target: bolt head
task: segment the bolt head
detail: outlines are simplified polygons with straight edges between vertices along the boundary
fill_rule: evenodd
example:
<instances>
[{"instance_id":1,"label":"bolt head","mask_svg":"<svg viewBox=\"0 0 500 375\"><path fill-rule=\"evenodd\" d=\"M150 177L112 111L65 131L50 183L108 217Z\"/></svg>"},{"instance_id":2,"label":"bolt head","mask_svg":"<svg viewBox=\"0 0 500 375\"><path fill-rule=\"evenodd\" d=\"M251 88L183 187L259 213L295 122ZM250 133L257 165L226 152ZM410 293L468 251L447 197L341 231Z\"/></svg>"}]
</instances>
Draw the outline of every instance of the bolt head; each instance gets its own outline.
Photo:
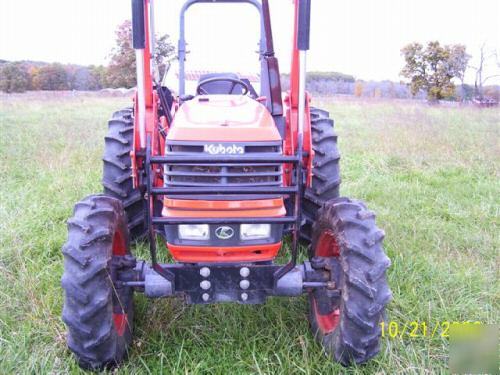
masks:
<instances>
[{"instance_id":1,"label":"bolt head","mask_svg":"<svg viewBox=\"0 0 500 375\"><path fill-rule=\"evenodd\" d=\"M204 290L206 290L210 289L211 285L210 281L206 280L204 280L200 283L200 287Z\"/></svg>"},{"instance_id":2,"label":"bolt head","mask_svg":"<svg viewBox=\"0 0 500 375\"><path fill-rule=\"evenodd\" d=\"M210 276L210 269L207 267L202 267L200 270L200 275L205 278Z\"/></svg>"},{"instance_id":3,"label":"bolt head","mask_svg":"<svg viewBox=\"0 0 500 375\"><path fill-rule=\"evenodd\" d=\"M326 259L323 257L316 257L316 256L311 259L311 267L314 269L321 269L325 267L325 263Z\"/></svg>"},{"instance_id":4,"label":"bolt head","mask_svg":"<svg viewBox=\"0 0 500 375\"><path fill-rule=\"evenodd\" d=\"M208 293L203 293L202 296L203 301L205 301L205 302L209 300L210 297Z\"/></svg>"},{"instance_id":5,"label":"bolt head","mask_svg":"<svg viewBox=\"0 0 500 375\"><path fill-rule=\"evenodd\" d=\"M249 281L245 279L246 280L241 280L239 284L241 289L244 289L245 290L249 288L250 284L250 282Z\"/></svg>"},{"instance_id":6,"label":"bolt head","mask_svg":"<svg viewBox=\"0 0 500 375\"><path fill-rule=\"evenodd\" d=\"M332 290L336 289L336 283L333 281L328 281L326 287L327 289Z\"/></svg>"},{"instance_id":7,"label":"bolt head","mask_svg":"<svg viewBox=\"0 0 500 375\"><path fill-rule=\"evenodd\" d=\"M248 294L246 293L242 293L241 296L241 300L244 301L248 300Z\"/></svg>"},{"instance_id":8,"label":"bolt head","mask_svg":"<svg viewBox=\"0 0 500 375\"><path fill-rule=\"evenodd\" d=\"M250 269L247 267L243 267L240 269L240 273L241 277L245 277L244 278L248 277L250 273Z\"/></svg>"}]
</instances>

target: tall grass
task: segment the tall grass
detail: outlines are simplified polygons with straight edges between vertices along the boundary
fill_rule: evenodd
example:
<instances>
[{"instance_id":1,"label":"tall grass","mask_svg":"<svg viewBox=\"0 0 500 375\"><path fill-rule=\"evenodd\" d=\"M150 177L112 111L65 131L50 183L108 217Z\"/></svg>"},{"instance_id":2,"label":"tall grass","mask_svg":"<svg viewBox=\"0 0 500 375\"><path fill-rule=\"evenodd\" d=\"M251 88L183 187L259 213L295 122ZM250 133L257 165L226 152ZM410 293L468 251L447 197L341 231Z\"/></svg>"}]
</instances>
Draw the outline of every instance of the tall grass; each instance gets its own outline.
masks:
<instances>
[{"instance_id":1,"label":"tall grass","mask_svg":"<svg viewBox=\"0 0 500 375\"><path fill-rule=\"evenodd\" d=\"M452 108L429 107L415 103L329 101L315 103L329 110L336 123L342 154L343 194L365 200L378 214L378 223L387 232L385 245L393 264L389 271L389 281L395 297L388 310L388 319L403 326L413 321L425 322L432 327L444 321L476 320L498 324L499 302L498 268L500 187L499 166L500 115L498 109ZM65 327L61 321L62 293L59 280L62 273L62 256L60 250L66 235L65 221L70 216L73 204L85 195L100 191L101 157L106 120L114 110L129 104L123 98L26 96L0 97L0 373L63 373L80 371L65 345ZM447 372L448 340L439 336L386 338L380 355L366 366L346 369L330 361L308 332L306 299L270 299L266 305L253 307L232 305L188 306L177 300L149 300L137 295L135 340L128 361L119 373L239 373L287 374ZM137 245L136 252L146 254L145 245Z\"/></svg>"}]
</instances>

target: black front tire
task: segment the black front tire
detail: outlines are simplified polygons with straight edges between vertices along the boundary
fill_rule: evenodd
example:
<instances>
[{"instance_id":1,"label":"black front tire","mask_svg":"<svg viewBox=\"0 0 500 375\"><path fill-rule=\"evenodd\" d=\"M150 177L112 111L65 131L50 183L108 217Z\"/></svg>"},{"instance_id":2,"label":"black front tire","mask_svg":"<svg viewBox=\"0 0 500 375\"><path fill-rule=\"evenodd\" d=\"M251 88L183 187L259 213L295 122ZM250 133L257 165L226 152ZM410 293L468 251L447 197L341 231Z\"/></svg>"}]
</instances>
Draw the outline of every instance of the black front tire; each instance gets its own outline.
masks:
<instances>
[{"instance_id":1,"label":"black front tire","mask_svg":"<svg viewBox=\"0 0 500 375\"><path fill-rule=\"evenodd\" d=\"M121 201L104 195L88 196L74 206L74 215L68 221L68 238L62 250L64 257L64 273L61 280L65 295L62 318L68 328L67 341L68 347L76 356L80 366L85 369L97 370L112 367L123 361L132 340L133 312L133 289L129 287L121 287L114 282L118 276L122 279L132 278L136 259L130 254L126 216Z\"/></svg>"},{"instance_id":2,"label":"black front tire","mask_svg":"<svg viewBox=\"0 0 500 375\"><path fill-rule=\"evenodd\" d=\"M114 113L111 120L108 123L108 132L105 138L105 147L103 159L103 175L102 184L106 195L120 199L122 202L128 217L128 227L130 234L130 240L134 241L143 238L146 233L146 228L144 212L144 197L140 190L133 187L130 152L133 150L133 137L134 129L132 109L127 108Z\"/></svg>"},{"instance_id":3,"label":"black front tire","mask_svg":"<svg viewBox=\"0 0 500 375\"><path fill-rule=\"evenodd\" d=\"M311 124L312 146L314 152L312 186L306 189L302 201L302 210L303 224L300 232L301 238L306 244L310 244L312 236L312 225L316 219L319 210L324 203L339 196L340 180L340 153L337 144L337 135L334 130L334 122L329 116L329 112L315 108L311 108Z\"/></svg>"},{"instance_id":4,"label":"black front tire","mask_svg":"<svg viewBox=\"0 0 500 375\"><path fill-rule=\"evenodd\" d=\"M374 213L368 210L362 202L343 198L338 198L326 203L319 213L313 228L312 251L312 264L323 256L332 261L330 268L334 270L337 287L341 292L341 297L332 297L325 293L311 291L309 296L310 304L309 318L313 334L325 350L332 355L335 360L345 365L365 363L380 351L381 327L379 323L383 321L385 306L393 298L386 279L386 270L390 265L390 259L385 255L382 243L384 232L376 226Z\"/></svg>"}]
</instances>

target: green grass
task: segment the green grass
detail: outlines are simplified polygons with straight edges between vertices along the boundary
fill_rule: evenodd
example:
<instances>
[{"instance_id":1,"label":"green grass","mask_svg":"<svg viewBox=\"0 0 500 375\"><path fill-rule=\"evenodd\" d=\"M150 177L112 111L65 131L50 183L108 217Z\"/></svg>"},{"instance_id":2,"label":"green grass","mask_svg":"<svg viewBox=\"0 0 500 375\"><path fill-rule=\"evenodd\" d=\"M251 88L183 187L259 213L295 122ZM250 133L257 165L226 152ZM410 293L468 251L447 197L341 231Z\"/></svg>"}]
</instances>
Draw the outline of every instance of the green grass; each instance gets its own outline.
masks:
<instances>
[{"instance_id":1,"label":"green grass","mask_svg":"<svg viewBox=\"0 0 500 375\"><path fill-rule=\"evenodd\" d=\"M407 102L360 102L341 100L316 103L328 108L335 119L342 153L343 194L365 200L378 214L378 223L387 232L385 245L392 262L388 277L394 296L388 310L388 319L403 325L413 321L426 322L432 328L441 322L471 320L497 324L499 315L498 251L500 244L498 222L500 203L499 163L500 115L498 109L442 108ZM86 195L100 191L101 155L107 119L112 111L128 104L127 99L84 96L49 96L39 99L34 95L0 96L0 373L63 373L80 371L65 345L65 328L60 319L63 298L60 283L62 268L61 248L66 236L66 219L70 216L73 204ZM308 331L306 299L270 299L266 305L254 307L233 305L187 306L177 300L149 300L137 295L135 339L129 360L118 373L303 374L357 373L447 373L448 340L442 337L386 338L380 355L366 366L346 369L330 361ZM137 251L145 253L142 244Z\"/></svg>"}]
</instances>

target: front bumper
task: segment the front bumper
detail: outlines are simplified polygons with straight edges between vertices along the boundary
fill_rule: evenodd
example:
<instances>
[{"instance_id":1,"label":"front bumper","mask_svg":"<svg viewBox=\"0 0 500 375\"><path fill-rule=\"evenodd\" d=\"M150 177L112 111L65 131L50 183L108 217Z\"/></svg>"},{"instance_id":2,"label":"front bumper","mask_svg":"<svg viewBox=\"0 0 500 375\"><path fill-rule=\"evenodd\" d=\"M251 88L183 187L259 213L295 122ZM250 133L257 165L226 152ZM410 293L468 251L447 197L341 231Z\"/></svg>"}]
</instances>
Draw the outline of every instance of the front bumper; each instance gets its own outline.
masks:
<instances>
[{"instance_id":1,"label":"front bumper","mask_svg":"<svg viewBox=\"0 0 500 375\"><path fill-rule=\"evenodd\" d=\"M331 296L341 296L333 281L332 274L323 268L316 268L309 261L294 267L281 278L277 278L277 273L283 266L270 263L216 264L165 264L160 266L172 276L170 281L160 275L149 265L142 261L136 264L134 280L121 281L121 286L134 288L139 292L144 292L146 296L151 298L174 297L184 297L187 303L194 304L204 304L224 302L236 302L244 304L263 304L268 296L297 296L309 291L315 291L327 293Z\"/></svg>"}]
</instances>

